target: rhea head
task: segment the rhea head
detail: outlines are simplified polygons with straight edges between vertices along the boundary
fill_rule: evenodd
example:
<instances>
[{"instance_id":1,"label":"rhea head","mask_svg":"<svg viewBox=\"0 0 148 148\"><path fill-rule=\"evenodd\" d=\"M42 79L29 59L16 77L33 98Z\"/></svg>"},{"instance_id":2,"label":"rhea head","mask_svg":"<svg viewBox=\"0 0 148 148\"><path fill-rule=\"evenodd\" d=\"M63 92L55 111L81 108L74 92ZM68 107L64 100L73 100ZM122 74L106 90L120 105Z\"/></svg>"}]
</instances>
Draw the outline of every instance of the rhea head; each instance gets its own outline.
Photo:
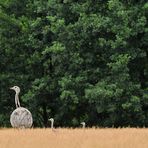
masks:
<instances>
[{"instance_id":1,"label":"rhea head","mask_svg":"<svg viewBox=\"0 0 148 148\"><path fill-rule=\"evenodd\" d=\"M86 126L86 123L84 122L79 123L84 127Z\"/></svg>"},{"instance_id":2,"label":"rhea head","mask_svg":"<svg viewBox=\"0 0 148 148\"><path fill-rule=\"evenodd\" d=\"M12 86L14 87L9 88L13 90L18 94L20 93L20 88L17 86Z\"/></svg>"},{"instance_id":3,"label":"rhea head","mask_svg":"<svg viewBox=\"0 0 148 148\"><path fill-rule=\"evenodd\" d=\"M49 121L54 122L54 119L52 118L50 118Z\"/></svg>"}]
</instances>

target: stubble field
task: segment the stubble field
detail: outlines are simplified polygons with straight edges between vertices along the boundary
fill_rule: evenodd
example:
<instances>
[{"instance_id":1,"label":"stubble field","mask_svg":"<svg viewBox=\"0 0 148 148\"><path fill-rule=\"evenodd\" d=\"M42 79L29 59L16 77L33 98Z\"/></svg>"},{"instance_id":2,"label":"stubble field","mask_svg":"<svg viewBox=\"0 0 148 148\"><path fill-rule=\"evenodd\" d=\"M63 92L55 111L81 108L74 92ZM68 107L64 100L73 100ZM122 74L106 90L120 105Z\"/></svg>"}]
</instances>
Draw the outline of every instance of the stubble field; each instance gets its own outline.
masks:
<instances>
[{"instance_id":1,"label":"stubble field","mask_svg":"<svg viewBox=\"0 0 148 148\"><path fill-rule=\"evenodd\" d=\"M0 129L0 148L148 148L148 129L143 128L143 129L132 128L114 129L109 129L89 128L84 130L82 129L67 129L61 128L57 129L55 130L57 131L53 131L50 129L19 129L21 130L13 129Z\"/></svg>"}]
</instances>

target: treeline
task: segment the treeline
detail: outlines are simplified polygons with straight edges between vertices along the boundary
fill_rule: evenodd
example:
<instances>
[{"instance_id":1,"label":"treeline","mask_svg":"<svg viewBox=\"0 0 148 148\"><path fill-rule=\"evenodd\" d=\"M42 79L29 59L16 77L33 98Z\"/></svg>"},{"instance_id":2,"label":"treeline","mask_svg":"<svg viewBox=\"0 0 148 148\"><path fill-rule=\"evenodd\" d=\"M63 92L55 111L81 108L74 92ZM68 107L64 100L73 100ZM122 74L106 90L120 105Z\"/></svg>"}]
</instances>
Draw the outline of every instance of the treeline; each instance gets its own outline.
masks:
<instances>
[{"instance_id":1,"label":"treeline","mask_svg":"<svg viewBox=\"0 0 148 148\"><path fill-rule=\"evenodd\" d=\"M34 125L39 127L48 126L48 117L54 117L56 126L79 126L80 121L85 121L88 126L118 127L119 126L148 126L148 2L145 0L86 0L19 0L1 0L0 3L0 126L10 126L9 118L11 113L15 108L14 99L14 92L9 91L9 87L16 85L20 86L21 90L21 105L27 108L32 112L34 120Z\"/></svg>"}]
</instances>

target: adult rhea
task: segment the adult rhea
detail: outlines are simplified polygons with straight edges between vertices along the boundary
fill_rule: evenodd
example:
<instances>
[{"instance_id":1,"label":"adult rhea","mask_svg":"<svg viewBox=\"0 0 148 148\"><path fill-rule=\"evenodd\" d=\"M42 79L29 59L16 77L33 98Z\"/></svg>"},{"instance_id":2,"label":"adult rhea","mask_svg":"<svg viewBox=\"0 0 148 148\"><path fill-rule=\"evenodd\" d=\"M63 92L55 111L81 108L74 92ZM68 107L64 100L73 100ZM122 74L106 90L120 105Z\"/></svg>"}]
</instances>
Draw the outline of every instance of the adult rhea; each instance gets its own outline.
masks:
<instances>
[{"instance_id":1,"label":"adult rhea","mask_svg":"<svg viewBox=\"0 0 148 148\"><path fill-rule=\"evenodd\" d=\"M32 125L33 121L31 112L27 109L23 107L21 107L19 99L20 88L18 86L15 86L10 88L10 89L14 90L16 94L15 95L15 102L16 108L12 113L10 117L10 122L12 126L12 127L17 128L30 128Z\"/></svg>"}]
</instances>

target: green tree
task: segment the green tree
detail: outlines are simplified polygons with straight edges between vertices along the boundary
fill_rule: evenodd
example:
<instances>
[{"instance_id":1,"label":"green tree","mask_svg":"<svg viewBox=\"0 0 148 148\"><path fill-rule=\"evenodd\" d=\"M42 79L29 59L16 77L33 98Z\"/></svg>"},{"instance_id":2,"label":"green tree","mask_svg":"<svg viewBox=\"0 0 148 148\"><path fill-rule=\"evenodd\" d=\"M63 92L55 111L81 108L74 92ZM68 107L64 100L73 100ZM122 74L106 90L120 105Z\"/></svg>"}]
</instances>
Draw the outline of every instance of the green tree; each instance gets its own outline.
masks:
<instances>
[{"instance_id":1,"label":"green tree","mask_svg":"<svg viewBox=\"0 0 148 148\"><path fill-rule=\"evenodd\" d=\"M48 126L48 120L49 116L55 118L57 126L78 126L82 120L87 122L88 126L94 125L103 126L147 126L148 122L147 118L148 114L148 97L147 93L148 85L148 29L147 18L148 2L141 0L137 2L132 0L128 1L118 0L99 1L83 0L79 1L73 0L56 0L40 1L24 0L23 2L16 0L0 1L0 57L1 61L0 66L0 86L1 90L0 103L0 126L9 126L9 117L11 112L14 108L13 93L9 92L8 88L13 85L19 85L22 89L22 96L21 101L22 105L30 109L33 115L34 121L34 126Z\"/></svg>"}]
</instances>

